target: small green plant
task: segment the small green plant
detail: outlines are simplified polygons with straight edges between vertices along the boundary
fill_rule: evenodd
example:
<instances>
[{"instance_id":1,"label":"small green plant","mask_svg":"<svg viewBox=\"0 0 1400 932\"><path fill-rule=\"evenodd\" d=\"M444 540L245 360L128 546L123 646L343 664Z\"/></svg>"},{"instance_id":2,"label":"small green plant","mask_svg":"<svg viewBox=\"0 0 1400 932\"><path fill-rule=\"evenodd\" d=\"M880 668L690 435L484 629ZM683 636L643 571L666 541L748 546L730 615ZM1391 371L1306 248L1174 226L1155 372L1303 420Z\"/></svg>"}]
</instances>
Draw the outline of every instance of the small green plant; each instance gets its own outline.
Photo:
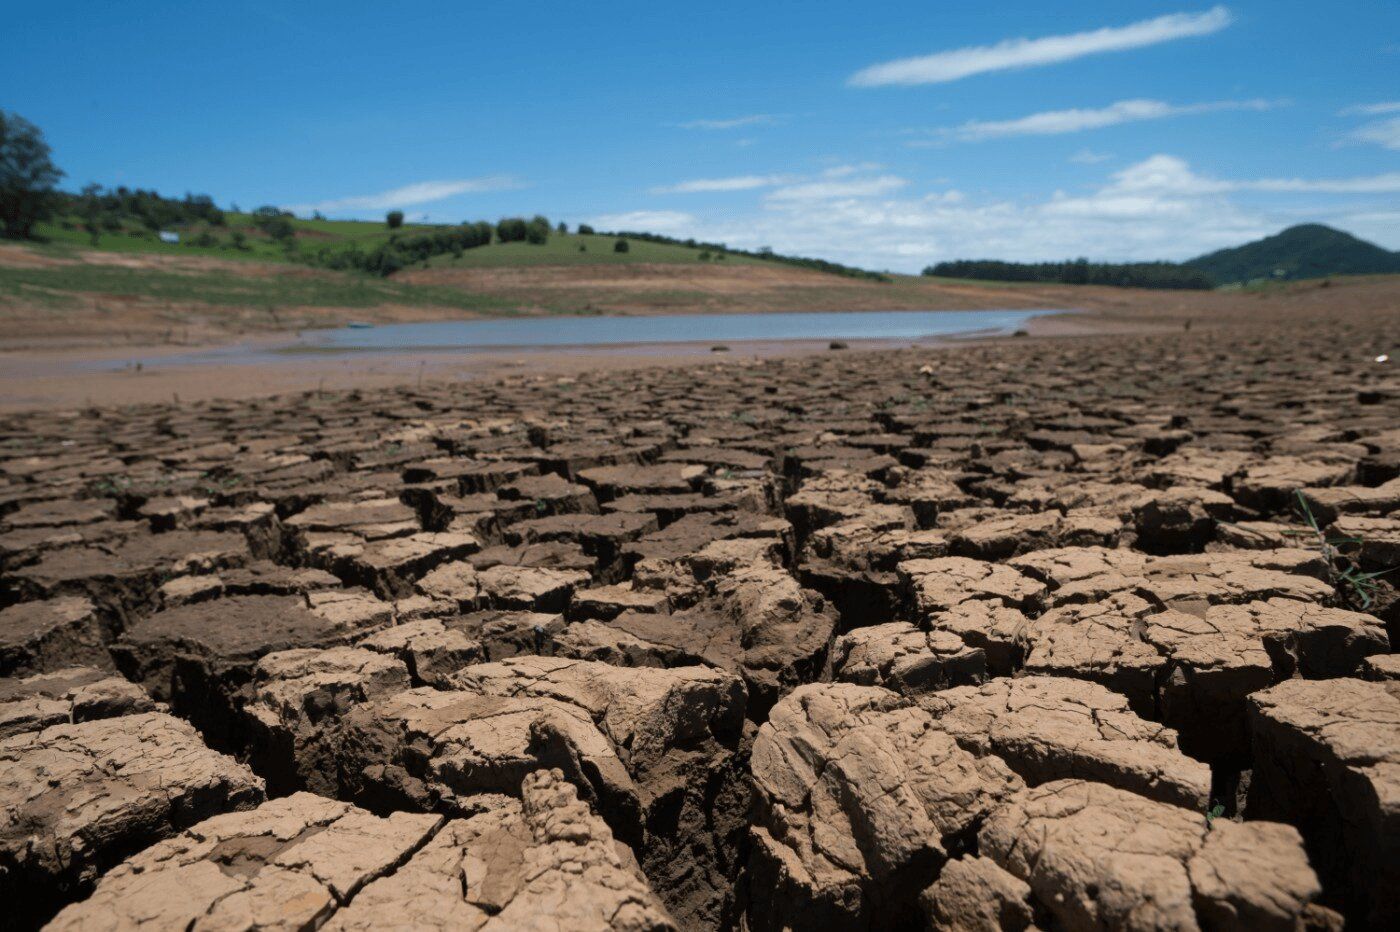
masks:
<instances>
[{"instance_id":1,"label":"small green plant","mask_svg":"<svg viewBox=\"0 0 1400 932\"><path fill-rule=\"evenodd\" d=\"M1212 824L1214 820L1222 817L1225 813L1225 809L1224 805L1220 803L1216 803L1207 810L1205 814L1205 818L1207 825Z\"/></svg>"},{"instance_id":2,"label":"small green plant","mask_svg":"<svg viewBox=\"0 0 1400 932\"><path fill-rule=\"evenodd\" d=\"M94 491L105 497L115 497L123 493L130 484L130 480L125 477L117 477L116 479L106 478L98 480L92 487Z\"/></svg>"},{"instance_id":3,"label":"small green plant","mask_svg":"<svg viewBox=\"0 0 1400 932\"><path fill-rule=\"evenodd\" d=\"M1370 609L1380 589L1377 579L1395 570L1393 569L1365 573L1337 549L1346 544L1359 545L1362 539L1351 537L1328 537L1319 525L1301 489L1295 491L1298 511L1309 528L1305 531L1297 531L1293 534L1313 538L1321 553L1328 568L1329 580L1348 600L1360 606L1363 611Z\"/></svg>"}]
</instances>

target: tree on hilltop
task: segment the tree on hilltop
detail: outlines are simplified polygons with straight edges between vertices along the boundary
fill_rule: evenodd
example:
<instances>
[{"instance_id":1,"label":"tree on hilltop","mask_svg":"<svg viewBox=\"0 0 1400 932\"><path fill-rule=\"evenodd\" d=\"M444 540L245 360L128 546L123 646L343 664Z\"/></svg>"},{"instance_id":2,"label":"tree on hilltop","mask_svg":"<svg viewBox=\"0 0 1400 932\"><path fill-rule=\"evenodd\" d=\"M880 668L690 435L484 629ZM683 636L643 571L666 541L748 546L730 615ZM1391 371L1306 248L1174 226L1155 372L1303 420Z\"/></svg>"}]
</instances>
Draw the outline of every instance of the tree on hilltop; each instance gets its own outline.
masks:
<instances>
[{"instance_id":1,"label":"tree on hilltop","mask_svg":"<svg viewBox=\"0 0 1400 932\"><path fill-rule=\"evenodd\" d=\"M5 238L30 238L34 224L50 215L55 184L65 174L52 163L51 150L38 127L16 114L0 110L0 232Z\"/></svg>"},{"instance_id":2,"label":"tree on hilltop","mask_svg":"<svg viewBox=\"0 0 1400 932\"><path fill-rule=\"evenodd\" d=\"M537 215L528 222L526 229L526 241L533 245L542 245L546 243L551 230L550 222L543 216Z\"/></svg>"},{"instance_id":3,"label":"tree on hilltop","mask_svg":"<svg viewBox=\"0 0 1400 932\"><path fill-rule=\"evenodd\" d=\"M404 218L404 213L400 210L391 210L386 215L386 224L389 229L397 229L403 226Z\"/></svg>"},{"instance_id":4,"label":"tree on hilltop","mask_svg":"<svg viewBox=\"0 0 1400 932\"><path fill-rule=\"evenodd\" d=\"M502 243L517 242L522 242L527 239L528 229L526 222L523 218L503 218L496 224L496 234L498 241Z\"/></svg>"}]
</instances>

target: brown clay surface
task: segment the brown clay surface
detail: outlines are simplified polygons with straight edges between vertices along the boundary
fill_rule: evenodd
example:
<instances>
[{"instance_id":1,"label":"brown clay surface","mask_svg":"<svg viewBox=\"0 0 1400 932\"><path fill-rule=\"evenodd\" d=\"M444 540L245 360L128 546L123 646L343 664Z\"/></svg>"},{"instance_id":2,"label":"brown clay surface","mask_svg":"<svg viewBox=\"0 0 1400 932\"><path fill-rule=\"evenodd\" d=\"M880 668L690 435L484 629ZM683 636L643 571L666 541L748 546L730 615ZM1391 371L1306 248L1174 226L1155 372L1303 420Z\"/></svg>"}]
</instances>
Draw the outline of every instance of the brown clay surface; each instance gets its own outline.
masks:
<instances>
[{"instance_id":1,"label":"brown clay surface","mask_svg":"<svg viewBox=\"0 0 1400 932\"><path fill-rule=\"evenodd\" d=\"M1136 928L1392 928L1400 847L1400 713L1395 685L1400 598L1388 570L1400 517L1400 372L1391 361L1400 314L1373 282L1264 297L1155 295L1105 318L1156 321L1157 330L568 371L529 367L507 378L0 415L0 871L0 889L19 928L216 928L269 926L632 929Z\"/></svg>"}]
</instances>

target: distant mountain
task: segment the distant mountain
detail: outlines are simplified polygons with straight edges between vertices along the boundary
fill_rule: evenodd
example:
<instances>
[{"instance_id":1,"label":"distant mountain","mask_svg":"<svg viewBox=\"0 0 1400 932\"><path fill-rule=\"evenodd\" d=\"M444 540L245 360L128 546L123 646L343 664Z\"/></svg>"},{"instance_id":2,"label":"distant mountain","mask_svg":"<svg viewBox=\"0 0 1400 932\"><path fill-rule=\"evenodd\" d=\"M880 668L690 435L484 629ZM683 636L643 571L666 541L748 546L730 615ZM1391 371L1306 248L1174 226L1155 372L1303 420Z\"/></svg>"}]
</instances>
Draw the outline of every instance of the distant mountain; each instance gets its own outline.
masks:
<instances>
[{"instance_id":1,"label":"distant mountain","mask_svg":"<svg viewBox=\"0 0 1400 932\"><path fill-rule=\"evenodd\" d=\"M1323 277L1336 274L1373 274L1400 273L1400 255L1341 231L1319 224L1305 224L1288 228L1275 235L1237 247L1224 249L1190 260L1186 264L1205 272L1218 283L1246 282L1257 279L1299 279Z\"/></svg>"}]
</instances>

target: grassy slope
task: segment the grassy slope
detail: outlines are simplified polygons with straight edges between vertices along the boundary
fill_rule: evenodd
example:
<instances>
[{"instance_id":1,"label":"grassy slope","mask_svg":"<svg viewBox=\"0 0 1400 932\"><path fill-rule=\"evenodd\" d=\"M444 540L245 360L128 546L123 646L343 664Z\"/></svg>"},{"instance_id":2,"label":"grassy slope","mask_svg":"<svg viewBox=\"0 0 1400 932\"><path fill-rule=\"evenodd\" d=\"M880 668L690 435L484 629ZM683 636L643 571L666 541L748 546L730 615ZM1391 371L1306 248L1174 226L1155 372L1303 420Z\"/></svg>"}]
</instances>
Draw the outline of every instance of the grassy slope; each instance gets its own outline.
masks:
<instances>
[{"instance_id":1,"label":"grassy slope","mask_svg":"<svg viewBox=\"0 0 1400 932\"><path fill-rule=\"evenodd\" d=\"M44 246L55 251L70 251L76 248L123 252L175 255L201 255L233 260L251 260L277 262L293 261L281 247L273 242L252 225L252 215L228 212L223 228L197 224L177 229L183 241L178 244L168 244L131 224L119 232L102 231L95 248L87 233L80 229L65 229L61 222L40 224L36 231L39 237L48 241ZM383 222L316 220L293 220L299 247L313 251L323 246L370 249L389 238L392 233ZM195 247L190 241L203 232L208 232L220 242L212 247ZM410 234L433 230L431 225L405 224L399 232ZM232 246L231 234L235 229L244 232L246 249L237 249Z\"/></svg>"},{"instance_id":2,"label":"grassy slope","mask_svg":"<svg viewBox=\"0 0 1400 932\"><path fill-rule=\"evenodd\" d=\"M39 226L40 242L29 245L37 251L66 261L49 268L0 268L0 303L22 302L52 308L71 307L94 298L136 299L208 305L282 308L303 306L364 308L385 305L432 306L487 313L509 313L522 307L520 299L475 293L453 285L409 284L351 272L311 269L252 227L252 215L228 212L223 228L199 224L179 229L183 242L170 245L135 227L101 233L95 248L86 232L55 222ZM439 255L428 262L434 268L498 268L594 264L667 263L699 264L700 249L630 240L628 253L615 252L613 237L554 233L545 245L495 243L464 252L460 258ZM293 220L300 251L357 247L368 251L397 233L410 236L435 229L430 225L408 224L393 232L382 222L331 220ZM232 269L126 268L83 261L83 255L92 251L269 263L279 268L245 276ZM220 241L213 247L193 246L193 238L206 231ZM575 308L531 301L526 303L547 311L566 312ZM231 235L235 229L244 232L246 249L233 249ZM755 260L730 255L722 264L748 264Z\"/></svg>"},{"instance_id":3,"label":"grassy slope","mask_svg":"<svg viewBox=\"0 0 1400 932\"><path fill-rule=\"evenodd\" d=\"M464 252L458 260L446 254L429 260L433 267L484 268L551 265L654 263L698 263L700 249L630 240L628 253L614 252L615 237L552 233L546 245L534 246L522 243L495 243ZM136 228L100 234L96 248L105 251L215 257L223 259L274 262L297 262L296 255L290 255L252 226L252 215L226 212L226 226L214 228L200 223L178 230L183 242L170 245ZM407 236L434 230L432 225L406 224L398 231L390 231L383 222L293 219L299 249L304 252L357 247L367 252L397 233ZM60 222L41 224L36 232L47 241L38 248L62 254L93 247L87 233L80 229L65 229ZM206 231L220 242L211 248L191 245L192 240ZM231 234L235 229L244 232L246 249L232 248ZM730 255L723 262L750 263L756 260Z\"/></svg>"},{"instance_id":4,"label":"grassy slope","mask_svg":"<svg viewBox=\"0 0 1400 932\"><path fill-rule=\"evenodd\" d=\"M445 286L405 284L362 275L318 270L314 273L245 275L224 269L194 271L134 268L77 263L47 268L0 268L0 305L11 301L53 308L73 307L95 299L137 299L178 304L238 307L346 307L361 308L395 305L418 307L443 307L476 312L505 313L515 309L514 302Z\"/></svg>"},{"instance_id":5,"label":"grassy slope","mask_svg":"<svg viewBox=\"0 0 1400 932\"><path fill-rule=\"evenodd\" d=\"M546 244L537 246L523 243L496 244L465 251L459 259L449 256L433 257L430 265L435 268L490 268L553 265L576 265L641 263L664 264L678 263L693 264L698 263L701 250L684 246L629 240L629 252L621 253L614 251L615 237L600 235L557 234L553 233ZM728 255L721 263L749 264L757 261L744 256Z\"/></svg>"}]
</instances>

